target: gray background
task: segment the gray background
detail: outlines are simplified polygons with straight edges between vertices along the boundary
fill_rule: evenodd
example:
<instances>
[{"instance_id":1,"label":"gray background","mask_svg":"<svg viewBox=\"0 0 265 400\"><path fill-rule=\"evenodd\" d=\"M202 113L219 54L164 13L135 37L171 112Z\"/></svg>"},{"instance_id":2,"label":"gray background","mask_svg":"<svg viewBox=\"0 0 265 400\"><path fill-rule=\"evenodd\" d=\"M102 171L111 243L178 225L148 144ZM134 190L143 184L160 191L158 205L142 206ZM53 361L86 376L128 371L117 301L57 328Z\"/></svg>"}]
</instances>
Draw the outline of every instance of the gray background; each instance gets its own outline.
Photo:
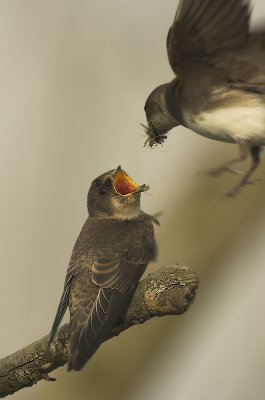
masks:
<instances>
[{"instance_id":1,"label":"gray background","mask_svg":"<svg viewBox=\"0 0 265 400\"><path fill-rule=\"evenodd\" d=\"M265 362L264 225L264 181L248 188L234 200L226 200L223 195L240 176L227 176L215 180L207 178L202 172L236 155L236 146L210 141L181 127L173 130L164 147L152 151L143 148L144 136L140 123L145 121L143 106L147 96L155 86L172 79L173 74L168 64L165 45L166 36L177 6L177 0L160 1L149 0L75 1L1 0L0 5L0 186L1 201L0 214L0 260L1 270L0 293L0 357L4 357L49 332L57 307L71 250L86 216L86 196L90 181L100 174L120 164L140 184L145 183L151 186L150 192L143 196L143 209L151 213L164 210L160 227L156 231L160 252L157 264L162 266L175 261L192 266L199 274L201 283L195 303L185 316L158 319L134 328L103 345L81 372L68 374L64 367L51 374L58 379L56 383L44 382L15 394L15 398L28 400L53 398L76 399L171 399L234 400L263 399L265 395L264 369ZM254 20L265 18L265 4L263 0L254 2ZM265 168L263 164L255 176L265 179Z\"/></svg>"}]
</instances>

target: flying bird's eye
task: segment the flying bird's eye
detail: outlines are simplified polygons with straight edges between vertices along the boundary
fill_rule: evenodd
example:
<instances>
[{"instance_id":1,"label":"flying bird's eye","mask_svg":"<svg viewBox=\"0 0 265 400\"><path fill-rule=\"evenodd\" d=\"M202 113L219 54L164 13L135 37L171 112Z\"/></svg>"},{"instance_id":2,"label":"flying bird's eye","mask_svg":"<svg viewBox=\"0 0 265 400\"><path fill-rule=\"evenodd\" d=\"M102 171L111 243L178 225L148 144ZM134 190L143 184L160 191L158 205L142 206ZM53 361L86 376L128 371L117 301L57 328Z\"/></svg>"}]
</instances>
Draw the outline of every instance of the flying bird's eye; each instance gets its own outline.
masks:
<instances>
[{"instance_id":1,"label":"flying bird's eye","mask_svg":"<svg viewBox=\"0 0 265 400\"><path fill-rule=\"evenodd\" d=\"M107 193L108 189L107 187L104 187L100 189L99 192L100 195L105 195Z\"/></svg>"}]
</instances>

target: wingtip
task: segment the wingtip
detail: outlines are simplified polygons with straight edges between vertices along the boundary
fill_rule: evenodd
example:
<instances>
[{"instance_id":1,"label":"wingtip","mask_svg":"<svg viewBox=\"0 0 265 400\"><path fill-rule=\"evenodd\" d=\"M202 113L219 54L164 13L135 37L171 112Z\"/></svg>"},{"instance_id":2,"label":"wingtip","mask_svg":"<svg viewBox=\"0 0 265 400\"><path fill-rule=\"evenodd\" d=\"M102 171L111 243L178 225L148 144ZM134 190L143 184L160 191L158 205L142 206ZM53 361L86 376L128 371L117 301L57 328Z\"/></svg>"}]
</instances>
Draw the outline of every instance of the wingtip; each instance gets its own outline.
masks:
<instances>
[{"instance_id":1,"label":"wingtip","mask_svg":"<svg viewBox=\"0 0 265 400\"><path fill-rule=\"evenodd\" d=\"M67 372L71 372L73 370L72 365L68 363L67 366Z\"/></svg>"},{"instance_id":2,"label":"wingtip","mask_svg":"<svg viewBox=\"0 0 265 400\"><path fill-rule=\"evenodd\" d=\"M88 360L87 358L83 359L78 354L77 356L69 358L68 360L67 369L68 372L75 371L80 371L86 363Z\"/></svg>"}]
</instances>

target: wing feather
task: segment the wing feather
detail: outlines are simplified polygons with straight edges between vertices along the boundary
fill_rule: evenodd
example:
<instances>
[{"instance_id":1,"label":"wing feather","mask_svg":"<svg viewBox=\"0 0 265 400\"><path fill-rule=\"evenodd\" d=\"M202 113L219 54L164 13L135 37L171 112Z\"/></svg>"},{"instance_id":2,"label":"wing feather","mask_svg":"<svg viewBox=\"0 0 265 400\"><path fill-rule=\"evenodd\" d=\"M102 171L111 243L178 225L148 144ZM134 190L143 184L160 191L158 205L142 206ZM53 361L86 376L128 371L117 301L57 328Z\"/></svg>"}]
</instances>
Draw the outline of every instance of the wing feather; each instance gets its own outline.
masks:
<instances>
[{"instance_id":1,"label":"wing feather","mask_svg":"<svg viewBox=\"0 0 265 400\"><path fill-rule=\"evenodd\" d=\"M69 305L71 316L71 334L69 344L69 358L68 363L69 369L79 370L94 353L108 335L118 319L128 306L140 278L154 254L148 246L144 246L139 241L139 246L136 246L133 251L129 250L122 256L113 252L97 258L93 264L91 270L86 268L71 282L70 301Z\"/></svg>"},{"instance_id":2,"label":"wing feather","mask_svg":"<svg viewBox=\"0 0 265 400\"><path fill-rule=\"evenodd\" d=\"M182 0L177 11L173 24L168 34L167 43L168 56L171 67L176 73L184 66L186 62L197 61L204 59L217 52L228 51L241 47L247 42L249 31L250 15L249 2L242 0Z\"/></svg>"},{"instance_id":3,"label":"wing feather","mask_svg":"<svg viewBox=\"0 0 265 400\"><path fill-rule=\"evenodd\" d=\"M75 264L69 266L65 281L64 287L59 304L55 317L49 337L48 344L49 345L52 343L65 313L69 303L69 301L70 283L73 277L75 272L76 264L74 263Z\"/></svg>"},{"instance_id":4,"label":"wing feather","mask_svg":"<svg viewBox=\"0 0 265 400\"><path fill-rule=\"evenodd\" d=\"M144 267L139 274L139 269L137 279L133 282L128 290L124 292L109 288L101 288L97 289L97 295L92 304L88 305L85 311L87 313L85 321L81 324L78 315L72 315L71 320L71 333L69 345L68 369L80 370L91 356L92 356L101 344L108 336L115 323L126 309L129 303L137 285L137 283L145 269Z\"/></svg>"}]
</instances>

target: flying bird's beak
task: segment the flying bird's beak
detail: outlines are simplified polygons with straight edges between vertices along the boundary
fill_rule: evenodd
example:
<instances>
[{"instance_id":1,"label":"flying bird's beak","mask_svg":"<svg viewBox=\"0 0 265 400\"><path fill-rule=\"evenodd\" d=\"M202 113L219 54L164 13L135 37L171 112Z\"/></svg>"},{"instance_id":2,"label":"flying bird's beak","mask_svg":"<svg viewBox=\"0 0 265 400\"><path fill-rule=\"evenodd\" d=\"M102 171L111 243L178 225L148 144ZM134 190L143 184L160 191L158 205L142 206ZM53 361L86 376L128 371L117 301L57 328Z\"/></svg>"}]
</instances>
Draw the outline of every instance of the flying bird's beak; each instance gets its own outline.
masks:
<instances>
[{"instance_id":1,"label":"flying bird's beak","mask_svg":"<svg viewBox=\"0 0 265 400\"><path fill-rule=\"evenodd\" d=\"M114 173L114 179L113 183L115 191L120 195L123 196L128 196L134 193L137 193L146 191L150 188L145 184L140 186L133 181L122 169L120 165L118 167Z\"/></svg>"}]
</instances>

